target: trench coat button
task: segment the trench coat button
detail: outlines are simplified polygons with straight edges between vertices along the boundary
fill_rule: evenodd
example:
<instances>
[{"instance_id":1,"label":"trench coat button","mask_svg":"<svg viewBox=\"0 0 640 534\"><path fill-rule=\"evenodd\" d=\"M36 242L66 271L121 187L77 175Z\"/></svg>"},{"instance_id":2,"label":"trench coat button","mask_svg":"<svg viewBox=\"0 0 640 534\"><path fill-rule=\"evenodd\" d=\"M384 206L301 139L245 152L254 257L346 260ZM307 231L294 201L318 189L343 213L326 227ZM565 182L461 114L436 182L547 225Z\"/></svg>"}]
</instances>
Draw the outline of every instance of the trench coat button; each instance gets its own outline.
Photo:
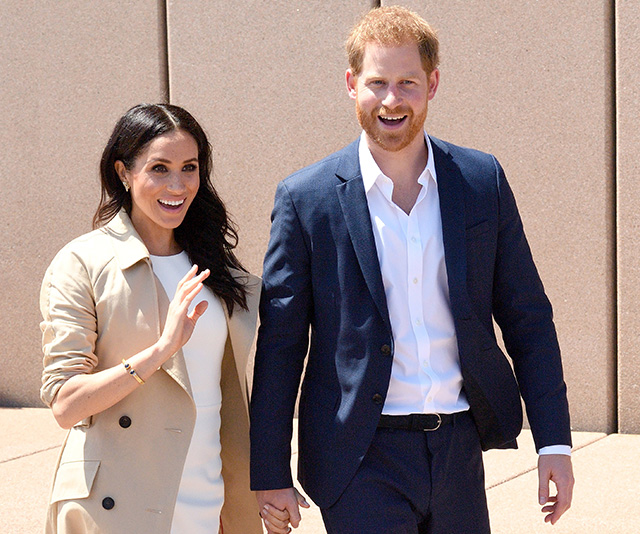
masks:
<instances>
[{"instance_id":1,"label":"trench coat button","mask_svg":"<svg viewBox=\"0 0 640 534\"><path fill-rule=\"evenodd\" d=\"M380 349L381 353L386 356L392 355L391 354L391 347L387 344L383 344Z\"/></svg>"},{"instance_id":2,"label":"trench coat button","mask_svg":"<svg viewBox=\"0 0 640 534\"><path fill-rule=\"evenodd\" d=\"M372 399L374 403L378 405L382 404L383 400L383 397L379 394L377 393L373 395Z\"/></svg>"},{"instance_id":3,"label":"trench coat button","mask_svg":"<svg viewBox=\"0 0 640 534\"><path fill-rule=\"evenodd\" d=\"M126 428L125 429L130 427L132 422L130 417L126 416L122 416L119 420L119 424L122 428Z\"/></svg>"},{"instance_id":4,"label":"trench coat button","mask_svg":"<svg viewBox=\"0 0 640 534\"><path fill-rule=\"evenodd\" d=\"M105 497L102 501L102 505L105 510L110 510L114 508L115 504L115 502L113 498L109 497Z\"/></svg>"}]
</instances>

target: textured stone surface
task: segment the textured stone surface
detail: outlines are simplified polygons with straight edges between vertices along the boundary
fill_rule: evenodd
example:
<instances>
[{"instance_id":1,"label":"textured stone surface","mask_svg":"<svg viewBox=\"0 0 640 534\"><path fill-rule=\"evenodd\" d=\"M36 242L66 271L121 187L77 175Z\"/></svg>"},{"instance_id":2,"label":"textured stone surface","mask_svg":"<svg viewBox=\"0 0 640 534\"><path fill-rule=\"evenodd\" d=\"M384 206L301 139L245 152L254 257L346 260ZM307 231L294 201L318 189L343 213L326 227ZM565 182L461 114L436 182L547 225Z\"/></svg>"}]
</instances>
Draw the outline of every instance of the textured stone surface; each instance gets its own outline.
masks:
<instances>
[{"instance_id":1,"label":"textured stone surface","mask_svg":"<svg viewBox=\"0 0 640 534\"><path fill-rule=\"evenodd\" d=\"M1 324L3 374L0 384L0 405L37 405L41 360L38 303L39 284L46 266L63 243L87 230L98 199L97 161L115 120L133 103L162 100L166 90L165 62L169 61L171 100L190 109L208 130L215 150L215 182L240 228L240 257L253 272L260 273L276 182L291 172L346 144L359 133L352 103L345 92L343 42L350 27L371 4L370 0L296 3L247 0L236 3L178 0L167 2L169 55L165 54L164 2L107 2L96 4L76 2L64 9L54 3L4 3L0 6L1 50L4 60L0 94L4 106L0 128L3 240L0 246L0 280L6 313ZM622 432L639 431L640 413L638 280L640 276L637 203L638 101L638 1L617 2L617 116L614 109L613 29L612 6L601 0L515 3L499 0L481 3L401 1L422 14L439 29L442 46L442 82L426 123L429 132L455 142L495 153L505 168L517 196L532 248L557 316L575 430L615 431L617 406ZM615 118L617 122L617 147L613 145Z\"/></svg>"},{"instance_id":2,"label":"textured stone surface","mask_svg":"<svg viewBox=\"0 0 640 534\"><path fill-rule=\"evenodd\" d=\"M0 327L2 374L0 381L0 405L40 405L38 394L42 355L40 345L38 297L44 271L58 249L68 240L91 229L91 219L99 198L98 168L100 155L117 118L133 105L142 101L156 101L162 98L161 22L157 2L107 0L103 2L73 2L64 5L57 2L2 2L0 6L0 54L3 59L0 93L3 109L0 119L0 171L2 227L3 238L0 244L0 282L4 312Z\"/></svg>"},{"instance_id":3,"label":"textured stone surface","mask_svg":"<svg viewBox=\"0 0 640 534\"><path fill-rule=\"evenodd\" d=\"M502 485L495 487L488 492L488 498L493 534L511 534L515 533L546 534L550 532L554 534L619 533L631 533L640 532L640 510L637 497L640 490L640 465L637 460L637 452L640 446L640 436L613 434L573 453L573 460L576 482L572 507L553 528L543 522L543 516L537 503L537 472L530 472Z\"/></svg>"},{"instance_id":4,"label":"textured stone surface","mask_svg":"<svg viewBox=\"0 0 640 534\"><path fill-rule=\"evenodd\" d=\"M573 456L576 484L573 507L552 530L554 534L577 534L629 533L640 531L640 509L637 504L637 496L640 491L640 465L637 461L637 452L640 448L640 435L604 435L578 432L573 434L575 448ZM10 430L0 435L0 531L10 533L35 533L41 531L55 463L65 432L57 428L48 409L0 409L0 427ZM550 527L544 524L536 502L537 482L535 472L530 470L535 464L530 432L524 431L519 441L521 448L517 451L493 451L485 455L489 504L494 534L547 533ZM295 532L299 534L321 534L325 532L318 507L313 506L311 510L304 510L302 524ZM294 472L297 455L294 436L294 454L291 465Z\"/></svg>"},{"instance_id":5,"label":"textured stone surface","mask_svg":"<svg viewBox=\"0 0 640 534\"><path fill-rule=\"evenodd\" d=\"M636 465L632 466L629 473L623 473L640 444L640 436L620 436L578 432L573 434L574 448L573 458L577 482L573 507L553 529L553 534L633 532L638 530L621 528L628 520L630 525L639 525L640 511L635 502L637 493L626 489L639 488L640 469ZM550 526L544 523L537 502L537 474L535 470L537 457L533 450L533 441L529 431L524 431L518 440L521 449L505 451L490 451L484 454L487 493L493 534L525 534L548 533ZM311 509L302 511L303 520L296 534L326 534L318 507L313 503ZM613 472L621 485L603 484L600 477L607 471ZM614 509L601 512L594 502L614 502ZM618 514L626 507L629 511L629 518L623 520ZM297 457L294 453L292 468L295 472Z\"/></svg>"},{"instance_id":6,"label":"textured stone surface","mask_svg":"<svg viewBox=\"0 0 640 534\"><path fill-rule=\"evenodd\" d=\"M0 428L2 428L2 438L0 442L0 463L48 450L59 446L68 432L58 426L49 408L1 408L0 413Z\"/></svg>"},{"instance_id":7,"label":"textured stone surface","mask_svg":"<svg viewBox=\"0 0 640 534\"><path fill-rule=\"evenodd\" d=\"M638 304L640 300L640 211L637 207L640 203L640 131L637 126L640 113L640 0L616 2L616 32L617 134L617 209L618 239L617 243L618 263L618 330L619 428L621 432L640 433L640 308Z\"/></svg>"},{"instance_id":8,"label":"textured stone surface","mask_svg":"<svg viewBox=\"0 0 640 534\"><path fill-rule=\"evenodd\" d=\"M494 153L501 163L514 190L536 262L554 309L563 356L574 430L611 431L616 429L615 301L614 120L613 112L612 15L609 3L599 0L559 2L513 2L506 0L472 3L462 0L444 2L410 0L398 2L420 13L438 30L441 43L441 81L426 124L429 132L455 143ZM637 54L637 47L627 47L629 54ZM637 158L632 150L626 158ZM628 113L631 122L638 114Z\"/></svg>"},{"instance_id":9,"label":"textured stone surface","mask_svg":"<svg viewBox=\"0 0 640 534\"><path fill-rule=\"evenodd\" d=\"M351 141L359 134L353 103L347 96L344 75L347 65L343 44L350 28L371 4L367 1L288 2L280 0L265 4L256 0L245 0L231 4L221 1L176 0L169 5L168 20L172 102L187 107L202 122L210 136L214 151L215 183L240 227L240 256L250 270L260 274L270 226L269 220L276 184L290 173L321 158Z\"/></svg>"}]
</instances>

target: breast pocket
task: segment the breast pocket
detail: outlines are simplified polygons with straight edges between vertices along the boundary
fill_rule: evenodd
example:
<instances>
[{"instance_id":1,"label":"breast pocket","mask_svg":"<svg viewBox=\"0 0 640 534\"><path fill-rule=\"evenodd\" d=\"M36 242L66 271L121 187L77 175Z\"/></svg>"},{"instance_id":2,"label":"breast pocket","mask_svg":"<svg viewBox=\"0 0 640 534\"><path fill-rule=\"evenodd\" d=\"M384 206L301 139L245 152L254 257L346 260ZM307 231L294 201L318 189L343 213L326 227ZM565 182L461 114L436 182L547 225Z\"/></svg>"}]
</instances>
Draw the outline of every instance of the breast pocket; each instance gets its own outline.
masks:
<instances>
[{"instance_id":1,"label":"breast pocket","mask_svg":"<svg viewBox=\"0 0 640 534\"><path fill-rule=\"evenodd\" d=\"M490 224L488 220L483 220L477 223L474 223L466 228L465 232L467 240L474 239L488 232L491 228Z\"/></svg>"},{"instance_id":2,"label":"breast pocket","mask_svg":"<svg viewBox=\"0 0 640 534\"><path fill-rule=\"evenodd\" d=\"M92 487L100 465L100 461L86 461L80 461L68 462L60 464L56 474L50 502L50 504L66 500L84 499L90 495Z\"/></svg>"}]
</instances>

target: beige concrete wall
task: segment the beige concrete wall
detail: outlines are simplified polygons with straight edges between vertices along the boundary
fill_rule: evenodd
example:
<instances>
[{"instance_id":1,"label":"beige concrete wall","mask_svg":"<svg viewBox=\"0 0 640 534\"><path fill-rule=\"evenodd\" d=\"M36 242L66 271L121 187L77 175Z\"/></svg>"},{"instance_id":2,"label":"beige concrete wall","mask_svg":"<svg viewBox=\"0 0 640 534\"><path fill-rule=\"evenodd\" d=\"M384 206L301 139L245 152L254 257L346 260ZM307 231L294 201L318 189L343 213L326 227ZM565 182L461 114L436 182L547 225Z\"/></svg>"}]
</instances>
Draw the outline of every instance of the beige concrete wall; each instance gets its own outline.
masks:
<instances>
[{"instance_id":1,"label":"beige concrete wall","mask_svg":"<svg viewBox=\"0 0 640 534\"><path fill-rule=\"evenodd\" d=\"M268 241L269 221L276 184L290 173L327 155L355 138L359 133L351 101L347 96L344 79L345 63L343 43L350 28L370 6L370 0L344 2L340 0L303 2L243 0L230 4L224 1L176 0L170 3L168 12L170 80L171 102L188 108L201 120L212 142L214 154L214 181L240 228L239 255L249 269L257 273L262 272L262 258Z\"/></svg>"},{"instance_id":2,"label":"beige concrete wall","mask_svg":"<svg viewBox=\"0 0 640 534\"><path fill-rule=\"evenodd\" d=\"M163 93L160 50L162 22L156 2L141 0L126 2L111 0L100 2L15 2L4 0L0 2L0 56L2 60L0 83L0 162L2 237L0 244L0 264L3 316L0 326L2 373L0 380L0 405L38 405L42 355L40 345L38 298L40 283L46 267L57 250L70 239L90 229L91 219L99 198L98 166L100 154L118 117L132 105L140 101L161 99Z\"/></svg>"},{"instance_id":3,"label":"beige concrete wall","mask_svg":"<svg viewBox=\"0 0 640 534\"><path fill-rule=\"evenodd\" d=\"M616 40L617 134L617 216L618 238L617 242L618 262L618 334L619 426L621 432L640 433L640 210L640 130L637 125L640 111L640 1L616 1Z\"/></svg>"},{"instance_id":4,"label":"beige concrete wall","mask_svg":"<svg viewBox=\"0 0 640 534\"><path fill-rule=\"evenodd\" d=\"M2 204L6 237L0 246L0 270L7 313L1 325L3 376L0 386L0 405L37 404L40 364L37 298L41 276L52 256L66 241L88 229L98 196L97 162L115 119L136 102L162 100L164 93L165 34L168 38L170 102L186 106L202 122L212 141L215 159L214 180L240 228L240 257L252 271L260 273L276 183L286 175L340 147L359 135L352 104L345 91L343 42L350 27L371 4L371 0L300 2L242 0L238 2L175 0L167 3L167 34L163 24L165 2L65 2L0 2L0 51L5 59L0 87L4 110L0 132ZM633 124L638 111L635 60L638 0L618 6L618 285L620 361L616 365L616 236L614 136L613 21L609 3L602 0L555 2L408 1L399 2L421 13L439 29L442 46L442 82L427 121L428 132L453 142L493 152L503 163L517 196L532 248L556 312L575 429L606 431L616 430L617 369L620 383L620 422L627 431L638 431L638 312L634 309L638 262L635 210L638 134Z\"/></svg>"},{"instance_id":5,"label":"beige concrete wall","mask_svg":"<svg viewBox=\"0 0 640 534\"><path fill-rule=\"evenodd\" d=\"M458 0L443 2L414 0L398 2L419 12L438 29L442 50L440 87L431 107L426 129L450 141L494 153L503 165L515 193L537 264L554 308L563 355L574 427L583 430L615 430L616 379L615 374L614 199L612 44L612 21L607 2L602 0L515 2L508 0L477 2Z\"/></svg>"}]
</instances>

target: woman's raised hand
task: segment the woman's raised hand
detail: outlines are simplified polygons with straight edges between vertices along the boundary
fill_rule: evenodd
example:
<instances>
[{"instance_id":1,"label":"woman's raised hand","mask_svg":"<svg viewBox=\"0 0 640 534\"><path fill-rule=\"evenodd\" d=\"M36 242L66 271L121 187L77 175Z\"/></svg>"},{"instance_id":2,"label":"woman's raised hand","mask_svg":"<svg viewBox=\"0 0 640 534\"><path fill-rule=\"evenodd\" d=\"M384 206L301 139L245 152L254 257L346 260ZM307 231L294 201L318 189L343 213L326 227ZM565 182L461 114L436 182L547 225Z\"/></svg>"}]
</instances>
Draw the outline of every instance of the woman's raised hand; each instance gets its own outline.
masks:
<instances>
[{"instance_id":1,"label":"woman's raised hand","mask_svg":"<svg viewBox=\"0 0 640 534\"><path fill-rule=\"evenodd\" d=\"M211 272L207 269L196 276L198 267L194 264L178 285L174 297L169 306L166 320L163 332L158 343L162 346L172 355L180 349L190 338L198 320L206 310L208 306L207 301L200 301L189 314L189 307L203 287L203 282Z\"/></svg>"}]
</instances>

